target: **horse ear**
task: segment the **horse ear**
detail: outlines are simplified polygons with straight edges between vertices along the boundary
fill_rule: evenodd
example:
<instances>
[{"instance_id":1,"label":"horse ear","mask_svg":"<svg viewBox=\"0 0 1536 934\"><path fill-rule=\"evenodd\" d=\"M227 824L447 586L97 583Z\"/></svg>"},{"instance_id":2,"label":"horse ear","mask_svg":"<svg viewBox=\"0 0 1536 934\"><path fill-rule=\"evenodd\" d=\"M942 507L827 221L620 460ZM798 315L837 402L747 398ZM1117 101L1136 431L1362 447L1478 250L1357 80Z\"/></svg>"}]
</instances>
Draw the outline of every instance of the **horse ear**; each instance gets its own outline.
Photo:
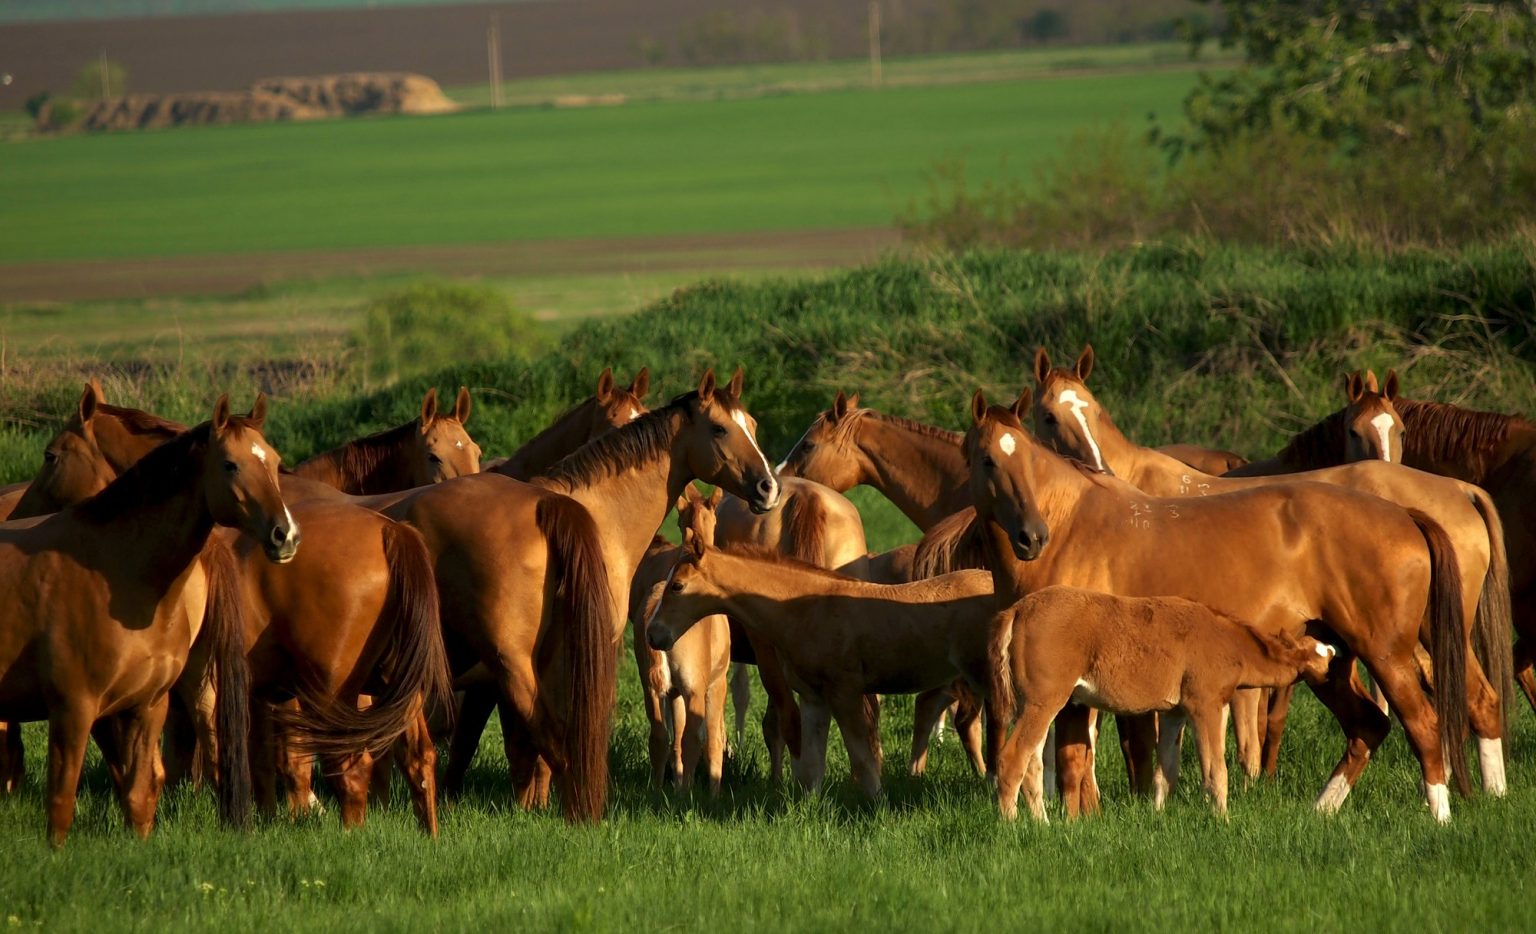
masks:
<instances>
[{"instance_id":1,"label":"horse ear","mask_svg":"<svg viewBox=\"0 0 1536 934\"><path fill-rule=\"evenodd\" d=\"M628 390L637 400L643 399L648 392L650 383L650 376L648 367L642 367L642 369L637 373Z\"/></svg>"},{"instance_id":2,"label":"horse ear","mask_svg":"<svg viewBox=\"0 0 1536 934\"><path fill-rule=\"evenodd\" d=\"M89 425L96 413L99 405L103 403L99 386L94 380L84 386L84 390L77 409L79 419L82 426Z\"/></svg>"},{"instance_id":3,"label":"horse ear","mask_svg":"<svg viewBox=\"0 0 1536 934\"><path fill-rule=\"evenodd\" d=\"M435 386L428 389L423 399L420 415L420 424L423 429L427 428L437 417L438 407L437 391Z\"/></svg>"},{"instance_id":4,"label":"horse ear","mask_svg":"<svg viewBox=\"0 0 1536 934\"><path fill-rule=\"evenodd\" d=\"M684 552L696 562L702 559L707 549L703 538L691 528L684 530Z\"/></svg>"},{"instance_id":5,"label":"horse ear","mask_svg":"<svg viewBox=\"0 0 1536 934\"><path fill-rule=\"evenodd\" d=\"M456 397L453 418L461 424L467 423L472 409L472 397L467 387L461 386Z\"/></svg>"},{"instance_id":6,"label":"horse ear","mask_svg":"<svg viewBox=\"0 0 1536 934\"><path fill-rule=\"evenodd\" d=\"M211 419L213 429L218 433L224 432L227 428L230 416L228 393L221 395L216 402Z\"/></svg>"},{"instance_id":7,"label":"horse ear","mask_svg":"<svg viewBox=\"0 0 1536 934\"><path fill-rule=\"evenodd\" d=\"M1051 361L1048 353L1043 346L1038 346L1034 356L1034 373L1037 384L1043 385L1051 369Z\"/></svg>"},{"instance_id":8,"label":"horse ear","mask_svg":"<svg viewBox=\"0 0 1536 934\"><path fill-rule=\"evenodd\" d=\"M742 367L738 365L727 387L728 395L733 402L739 402L742 392L744 380L744 372Z\"/></svg>"},{"instance_id":9,"label":"horse ear","mask_svg":"<svg viewBox=\"0 0 1536 934\"><path fill-rule=\"evenodd\" d=\"M713 403L717 384L716 377L713 368L709 367L701 379L697 392L701 402L707 405Z\"/></svg>"},{"instance_id":10,"label":"horse ear","mask_svg":"<svg viewBox=\"0 0 1536 934\"><path fill-rule=\"evenodd\" d=\"M1075 364L1075 369L1078 380L1085 383L1092 372L1095 360L1095 355L1091 344L1086 343Z\"/></svg>"},{"instance_id":11,"label":"horse ear","mask_svg":"<svg viewBox=\"0 0 1536 934\"><path fill-rule=\"evenodd\" d=\"M595 393L596 400L600 404L606 405L611 399L614 386L614 379L611 367L605 367L599 377Z\"/></svg>"},{"instance_id":12,"label":"horse ear","mask_svg":"<svg viewBox=\"0 0 1536 934\"><path fill-rule=\"evenodd\" d=\"M1366 391L1373 393L1379 393L1380 391L1376 375L1373 370L1368 369L1365 373L1364 382L1364 387Z\"/></svg>"},{"instance_id":13,"label":"horse ear","mask_svg":"<svg viewBox=\"0 0 1536 934\"><path fill-rule=\"evenodd\" d=\"M988 409L988 404L983 392L979 387L974 394L971 401L971 412L974 423L979 425L983 420Z\"/></svg>"},{"instance_id":14,"label":"horse ear","mask_svg":"<svg viewBox=\"0 0 1536 934\"><path fill-rule=\"evenodd\" d=\"M722 487L716 486L706 501L707 505L713 510L719 506L723 499L724 491Z\"/></svg>"},{"instance_id":15,"label":"horse ear","mask_svg":"<svg viewBox=\"0 0 1536 934\"><path fill-rule=\"evenodd\" d=\"M250 412L246 417L247 421L259 431L264 423L267 413L267 398L264 392L258 392Z\"/></svg>"},{"instance_id":16,"label":"horse ear","mask_svg":"<svg viewBox=\"0 0 1536 934\"><path fill-rule=\"evenodd\" d=\"M687 509L690 504L690 500L686 491L692 488L691 483L685 490L684 494L680 494L675 503L674 508L680 513Z\"/></svg>"},{"instance_id":17,"label":"horse ear","mask_svg":"<svg viewBox=\"0 0 1536 934\"><path fill-rule=\"evenodd\" d=\"M832 416L831 421L835 423L845 418L852 407L848 398L843 391L840 390L834 400L831 412Z\"/></svg>"},{"instance_id":18,"label":"horse ear","mask_svg":"<svg viewBox=\"0 0 1536 934\"><path fill-rule=\"evenodd\" d=\"M1399 389L1399 380L1395 369L1390 369L1387 373L1383 395L1388 401L1395 401L1398 395Z\"/></svg>"},{"instance_id":19,"label":"horse ear","mask_svg":"<svg viewBox=\"0 0 1536 934\"><path fill-rule=\"evenodd\" d=\"M1025 387L1011 408L1014 415L1022 421L1025 415L1031 408L1033 396L1032 391L1029 387Z\"/></svg>"},{"instance_id":20,"label":"horse ear","mask_svg":"<svg viewBox=\"0 0 1536 934\"><path fill-rule=\"evenodd\" d=\"M1345 392L1347 400L1351 404L1357 403L1363 393L1363 382L1359 370L1348 374L1345 378Z\"/></svg>"}]
</instances>

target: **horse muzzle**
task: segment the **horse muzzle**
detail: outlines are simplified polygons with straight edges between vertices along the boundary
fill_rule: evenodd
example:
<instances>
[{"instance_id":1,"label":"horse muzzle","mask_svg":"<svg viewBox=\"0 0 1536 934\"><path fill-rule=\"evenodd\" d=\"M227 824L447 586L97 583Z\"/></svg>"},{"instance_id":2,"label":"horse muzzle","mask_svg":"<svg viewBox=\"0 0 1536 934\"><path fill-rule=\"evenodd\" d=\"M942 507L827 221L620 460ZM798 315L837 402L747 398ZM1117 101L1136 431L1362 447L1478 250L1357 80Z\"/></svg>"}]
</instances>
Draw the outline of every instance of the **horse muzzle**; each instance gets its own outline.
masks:
<instances>
[{"instance_id":1,"label":"horse muzzle","mask_svg":"<svg viewBox=\"0 0 1536 934\"><path fill-rule=\"evenodd\" d=\"M1049 542L1049 532L1042 527L1038 528L1029 523L1024 528L1010 537L1010 543L1016 558L1021 561L1033 561L1039 557Z\"/></svg>"},{"instance_id":2,"label":"horse muzzle","mask_svg":"<svg viewBox=\"0 0 1536 934\"><path fill-rule=\"evenodd\" d=\"M746 500L751 513L761 514L774 510L779 504L782 487L775 477L770 476L759 479L752 487L751 494Z\"/></svg>"},{"instance_id":3,"label":"horse muzzle","mask_svg":"<svg viewBox=\"0 0 1536 934\"><path fill-rule=\"evenodd\" d=\"M646 629L646 641L651 648L657 651L668 651L674 646L677 638L664 628L649 624Z\"/></svg>"},{"instance_id":4,"label":"horse muzzle","mask_svg":"<svg viewBox=\"0 0 1536 934\"><path fill-rule=\"evenodd\" d=\"M264 555L273 563L284 564L292 560L297 554L301 541L299 527L295 524L286 528L274 525L267 540L263 544Z\"/></svg>"}]
</instances>

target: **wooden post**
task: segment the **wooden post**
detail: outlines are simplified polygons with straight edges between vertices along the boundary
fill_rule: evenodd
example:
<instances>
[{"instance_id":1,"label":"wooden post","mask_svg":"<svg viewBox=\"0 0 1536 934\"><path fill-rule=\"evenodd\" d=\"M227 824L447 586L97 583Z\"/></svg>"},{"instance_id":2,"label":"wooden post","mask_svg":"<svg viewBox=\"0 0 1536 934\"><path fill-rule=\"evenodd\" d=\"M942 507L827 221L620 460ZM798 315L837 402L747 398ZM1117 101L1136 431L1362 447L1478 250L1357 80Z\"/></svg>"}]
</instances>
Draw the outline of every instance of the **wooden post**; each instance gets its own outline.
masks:
<instances>
[{"instance_id":1,"label":"wooden post","mask_svg":"<svg viewBox=\"0 0 1536 934\"><path fill-rule=\"evenodd\" d=\"M881 46L880 35L880 6L878 0L871 0L869 7L869 50L872 86L879 88L882 83Z\"/></svg>"},{"instance_id":2,"label":"wooden post","mask_svg":"<svg viewBox=\"0 0 1536 934\"><path fill-rule=\"evenodd\" d=\"M101 49L99 59L99 74L102 89L101 94L102 100L106 100L111 96L109 92L108 62L105 50Z\"/></svg>"},{"instance_id":3,"label":"wooden post","mask_svg":"<svg viewBox=\"0 0 1536 934\"><path fill-rule=\"evenodd\" d=\"M499 33L499 22L497 14L491 13L487 33L487 47L489 78L492 108L499 109L502 105L500 52Z\"/></svg>"}]
</instances>

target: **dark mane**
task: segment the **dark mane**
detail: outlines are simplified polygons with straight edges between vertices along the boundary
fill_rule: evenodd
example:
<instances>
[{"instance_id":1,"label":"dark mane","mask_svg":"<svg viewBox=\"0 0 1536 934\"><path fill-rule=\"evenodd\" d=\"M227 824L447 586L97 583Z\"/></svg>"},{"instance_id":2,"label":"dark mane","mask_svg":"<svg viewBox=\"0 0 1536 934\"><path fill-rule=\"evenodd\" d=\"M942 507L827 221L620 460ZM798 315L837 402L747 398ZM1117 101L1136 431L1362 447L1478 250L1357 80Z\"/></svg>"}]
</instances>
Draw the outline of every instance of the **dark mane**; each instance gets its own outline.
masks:
<instances>
[{"instance_id":1,"label":"dark mane","mask_svg":"<svg viewBox=\"0 0 1536 934\"><path fill-rule=\"evenodd\" d=\"M419 420L412 421L350 442L313 456L295 466L292 472L303 477L328 468L336 474L338 487L344 490L363 492L368 480L395 457L418 426Z\"/></svg>"},{"instance_id":2,"label":"dark mane","mask_svg":"<svg viewBox=\"0 0 1536 934\"><path fill-rule=\"evenodd\" d=\"M697 391L691 391L673 399L666 405L648 412L624 426L597 437L553 465L544 476L539 478L539 484L566 492L589 485L599 479L613 475L651 461L670 446L672 439L672 416L698 401Z\"/></svg>"},{"instance_id":3,"label":"dark mane","mask_svg":"<svg viewBox=\"0 0 1536 934\"><path fill-rule=\"evenodd\" d=\"M156 447L140 460L121 474L101 492L73 507L77 515L94 522L109 521L131 510L160 504L184 491L196 481L202 465L202 454L208 444L211 432L211 423L205 422Z\"/></svg>"},{"instance_id":4,"label":"dark mane","mask_svg":"<svg viewBox=\"0 0 1536 934\"><path fill-rule=\"evenodd\" d=\"M569 407L558 415L540 431L521 445L493 470L526 481L545 467L542 462L533 465L525 464L558 434L570 430L569 421L578 413L596 403L596 396L589 396Z\"/></svg>"},{"instance_id":5,"label":"dark mane","mask_svg":"<svg viewBox=\"0 0 1536 934\"><path fill-rule=\"evenodd\" d=\"M154 434L172 437L180 434L188 430L185 425L161 417L141 410L102 403L97 406L97 414L109 416L131 434L139 435Z\"/></svg>"},{"instance_id":6,"label":"dark mane","mask_svg":"<svg viewBox=\"0 0 1536 934\"><path fill-rule=\"evenodd\" d=\"M1474 476L1481 478L1492 465L1493 454L1508 441L1513 429L1533 427L1529 421L1518 416L1473 410L1442 403L1397 399L1394 404L1406 427L1405 447L1417 456L1438 462L1454 462L1467 465Z\"/></svg>"},{"instance_id":7,"label":"dark mane","mask_svg":"<svg viewBox=\"0 0 1536 934\"><path fill-rule=\"evenodd\" d=\"M865 412L879 421L910 431L919 435L949 442L959 446L962 442L964 437L962 433L927 424L905 417L861 408L860 412Z\"/></svg>"},{"instance_id":8,"label":"dark mane","mask_svg":"<svg viewBox=\"0 0 1536 934\"><path fill-rule=\"evenodd\" d=\"M809 573L825 579L843 582L868 583L858 578L849 576L805 561L792 556L785 555L776 550L753 544L741 543L733 543L717 549L723 553L734 556L764 561L792 569Z\"/></svg>"},{"instance_id":9,"label":"dark mane","mask_svg":"<svg viewBox=\"0 0 1536 934\"><path fill-rule=\"evenodd\" d=\"M1336 466L1344 463L1345 449L1345 409L1339 409L1293 437L1276 457L1286 466L1313 469Z\"/></svg>"}]
</instances>

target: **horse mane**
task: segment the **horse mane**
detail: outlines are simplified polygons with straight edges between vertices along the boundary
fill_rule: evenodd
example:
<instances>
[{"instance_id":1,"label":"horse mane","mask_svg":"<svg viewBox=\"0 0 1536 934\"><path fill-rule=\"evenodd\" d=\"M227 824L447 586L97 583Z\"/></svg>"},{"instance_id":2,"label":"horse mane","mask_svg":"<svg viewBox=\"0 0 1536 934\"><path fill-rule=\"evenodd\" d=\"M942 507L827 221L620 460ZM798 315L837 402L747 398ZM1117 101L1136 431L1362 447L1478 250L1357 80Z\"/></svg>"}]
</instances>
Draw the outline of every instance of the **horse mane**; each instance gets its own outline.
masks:
<instances>
[{"instance_id":1,"label":"horse mane","mask_svg":"<svg viewBox=\"0 0 1536 934\"><path fill-rule=\"evenodd\" d=\"M74 506L77 515L90 521L103 522L116 518L131 510L161 504L187 489L201 468L201 456L211 437L211 422L205 422L157 446L93 497ZM245 421L232 418L231 424Z\"/></svg>"},{"instance_id":2,"label":"horse mane","mask_svg":"<svg viewBox=\"0 0 1536 934\"><path fill-rule=\"evenodd\" d=\"M549 443L550 439L558 433L568 430L568 421L579 412L595 402L596 396L588 396L567 408L554 418L541 430L518 447L514 452L500 463L485 470L501 473L521 479L532 479L518 476L521 473L528 473L530 469L524 466L523 461L529 458L540 448Z\"/></svg>"},{"instance_id":3,"label":"horse mane","mask_svg":"<svg viewBox=\"0 0 1536 934\"><path fill-rule=\"evenodd\" d=\"M1398 399L1393 402L1408 431L1404 443L1421 456L1434 461L1467 463L1480 478L1486 471L1493 454L1508 440L1515 428L1531 427L1531 423L1519 416L1474 410L1443 403Z\"/></svg>"},{"instance_id":4,"label":"horse mane","mask_svg":"<svg viewBox=\"0 0 1536 934\"><path fill-rule=\"evenodd\" d=\"M824 579L843 582L868 583L861 579L840 573L773 549L755 544L741 543L733 543L716 549L728 555L764 561L793 570L802 571Z\"/></svg>"},{"instance_id":5,"label":"horse mane","mask_svg":"<svg viewBox=\"0 0 1536 934\"><path fill-rule=\"evenodd\" d=\"M905 430L924 437L934 438L958 446L963 442L964 434L917 421L913 419L865 408L854 408L833 426L834 431L833 440L839 446L845 446L851 439L856 428L867 418ZM818 420L824 423L828 420L829 410L818 415Z\"/></svg>"},{"instance_id":6,"label":"horse mane","mask_svg":"<svg viewBox=\"0 0 1536 934\"><path fill-rule=\"evenodd\" d=\"M613 475L651 461L670 446L672 439L671 421L673 415L698 401L698 391L691 391L676 397L664 406L650 411L625 425L595 438L554 464L539 480L541 485L554 488L563 487L565 491L587 486L603 477Z\"/></svg>"},{"instance_id":7,"label":"horse mane","mask_svg":"<svg viewBox=\"0 0 1536 934\"><path fill-rule=\"evenodd\" d=\"M110 417L130 433L135 435L156 434L171 437L184 433L188 428L184 425L142 410L101 403L97 407L97 415L105 415Z\"/></svg>"},{"instance_id":8,"label":"horse mane","mask_svg":"<svg viewBox=\"0 0 1536 934\"><path fill-rule=\"evenodd\" d=\"M416 429L419 421L413 421L351 441L340 446L313 456L293 468L293 473L303 475L306 467L314 468L323 465L333 468L337 474L336 485L344 490L362 486L387 461L393 456Z\"/></svg>"},{"instance_id":9,"label":"horse mane","mask_svg":"<svg viewBox=\"0 0 1536 934\"><path fill-rule=\"evenodd\" d=\"M913 558L913 580L923 579L967 569L988 569L985 540L982 535L982 524L978 521L974 506L966 508L942 520L931 527L919 543Z\"/></svg>"},{"instance_id":10,"label":"horse mane","mask_svg":"<svg viewBox=\"0 0 1536 934\"><path fill-rule=\"evenodd\" d=\"M1276 458L1286 466L1312 469L1337 466L1343 463L1345 446L1345 409L1338 409L1293 437L1279 453Z\"/></svg>"}]
</instances>

